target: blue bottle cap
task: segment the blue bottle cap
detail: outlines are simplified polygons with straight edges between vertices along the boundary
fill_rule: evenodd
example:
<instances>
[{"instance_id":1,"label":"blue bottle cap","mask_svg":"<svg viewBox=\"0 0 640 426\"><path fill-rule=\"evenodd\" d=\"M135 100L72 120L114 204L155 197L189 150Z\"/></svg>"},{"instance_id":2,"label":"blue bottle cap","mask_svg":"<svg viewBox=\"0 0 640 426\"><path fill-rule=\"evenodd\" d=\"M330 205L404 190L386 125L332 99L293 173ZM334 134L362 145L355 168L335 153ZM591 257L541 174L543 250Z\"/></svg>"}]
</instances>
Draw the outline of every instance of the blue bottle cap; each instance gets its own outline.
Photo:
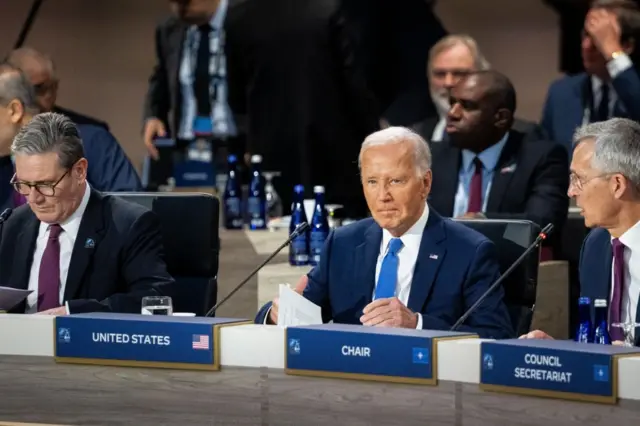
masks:
<instances>
[{"instance_id":1,"label":"blue bottle cap","mask_svg":"<svg viewBox=\"0 0 640 426\"><path fill-rule=\"evenodd\" d=\"M584 297L580 297L578 301L579 305L589 305L591 304L591 300L589 297L583 296Z\"/></svg>"},{"instance_id":2,"label":"blue bottle cap","mask_svg":"<svg viewBox=\"0 0 640 426\"><path fill-rule=\"evenodd\" d=\"M237 162L237 156L232 154L230 155L228 155L228 163L233 163Z\"/></svg>"},{"instance_id":3,"label":"blue bottle cap","mask_svg":"<svg viewBox=\"0 0 640 426\"><path fill-rule=\"evenodd\" d=\"M304 193L304 186L300 184L294 186L294 192L298 194L300 194Z\"/></svg>"}]
</instances>

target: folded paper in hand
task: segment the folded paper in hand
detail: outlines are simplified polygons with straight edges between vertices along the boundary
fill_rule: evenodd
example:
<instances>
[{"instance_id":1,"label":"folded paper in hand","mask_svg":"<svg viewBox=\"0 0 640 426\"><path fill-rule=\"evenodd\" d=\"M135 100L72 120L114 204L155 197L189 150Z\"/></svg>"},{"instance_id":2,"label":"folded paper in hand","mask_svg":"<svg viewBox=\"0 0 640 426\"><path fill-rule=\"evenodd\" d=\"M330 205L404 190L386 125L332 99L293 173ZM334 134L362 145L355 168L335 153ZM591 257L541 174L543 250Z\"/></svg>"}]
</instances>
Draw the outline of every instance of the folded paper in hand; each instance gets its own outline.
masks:
<instances>
[{"instance_id":1,"label":"folded paper in hand","mask_svg":"<svg viewBox=\"0 0 640 426\"><path fill-rule=\"evenodd\" d=\"M29 294L33 292L33 290L26 290L0 286L0 310L4 311L8 311L26 299Z\"/></svg>"},{"instance_id":2,"label":"folded paper in hand","mask_svg":"<svg viewBox=\"0 0 640 426\"><path fill-rule=\"evenodd\" d=\"M305 325L309 325L322 324L321 308L308 300L298 293L291 289L288 285L280 284L279 291L279 299L277 324L281 327Z\"/></svg>"}]
</instances>

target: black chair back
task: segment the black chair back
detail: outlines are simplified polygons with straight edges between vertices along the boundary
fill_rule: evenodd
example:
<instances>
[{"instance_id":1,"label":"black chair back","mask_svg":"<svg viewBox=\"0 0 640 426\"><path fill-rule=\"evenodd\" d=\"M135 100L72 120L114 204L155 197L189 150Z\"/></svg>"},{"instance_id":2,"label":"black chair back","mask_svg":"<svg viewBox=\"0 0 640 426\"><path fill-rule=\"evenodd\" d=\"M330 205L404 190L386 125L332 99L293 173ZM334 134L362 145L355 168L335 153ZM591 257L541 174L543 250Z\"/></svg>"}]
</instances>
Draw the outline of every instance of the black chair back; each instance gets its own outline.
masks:
<instances>
[{"instance_id":1,"label":"black chair back","mask_svg":"<svg viewBox=\"0 0 640 426\"><path fill-rule=\"evenodd\" d=\"M138 193L113 193L109 194L146 207L153 211L159 219L165 252L165 259L168 271L176 281L176 285L171 295L175 312L193 312L200 316L205 314L217 301L217 279L220 243L219 238L219 199L209 194L197 193Z\"/></svg>"},{"instance_id":2,"label":"black chair back","mask_svg":"<svg viewBox=\"0 0 640 426\"><path fill-rule=\"evenodd\" d=\"M496 245L502 274L513 264L536 239L541 230L537 224L526 220L494 220L490 219L478 220L469 220L457 219L455 220L483 234ZM514 329L519 335L528 332L531 324L532 315L536 297L539 260L539 249L532 251L514 271L502 282L505 294L505 302L509 311Z\"/></svg>"}]
</instances>

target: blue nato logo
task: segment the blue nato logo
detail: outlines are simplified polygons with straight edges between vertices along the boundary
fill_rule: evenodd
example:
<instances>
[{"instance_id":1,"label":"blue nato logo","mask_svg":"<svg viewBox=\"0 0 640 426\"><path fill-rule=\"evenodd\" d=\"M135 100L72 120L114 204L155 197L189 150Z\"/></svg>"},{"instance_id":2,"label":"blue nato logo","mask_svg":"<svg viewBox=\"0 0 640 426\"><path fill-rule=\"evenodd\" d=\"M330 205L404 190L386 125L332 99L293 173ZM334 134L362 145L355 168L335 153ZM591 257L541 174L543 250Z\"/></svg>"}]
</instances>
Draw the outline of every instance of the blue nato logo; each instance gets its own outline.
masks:
<instances>
[{"instance_id":1,"label":"blue nato logo","mask_svg":"<svg viewBox=\"0 0 640 426\"><path fill-rule=\"evenodd\" d=\"M60 328L58 331L58 342L63 343L70 343L71 341L71 336L70 329L66 328Z\"/></svg>"},{"instance_id":2,"label":"blue nato logo","mask_svg":"<svg viewBox=\"0 0 640 426\"><path fill-rule=\"evenodd\" d=\"M608 382L609 380L609 366L607 365L594 365L594 381L603 382Z\"/></svg>"},{"instance_id":3,"label":"blue nato logo","mask_svg":"<svg viewBox=\"0 0 640 426\"><path fill-rule=\"evenodd\" d=\"M412 351L412 362L415 364L429 364L429 349L425 348L414 347Z\"/></svg>"},{"instance_id":4,"label":"blue nato logo","mask_svg":"<svg viewBox=\"0 0 640 426\"><path fill-rule=\"evenodd\" d=\"M488 370L492 370L494 365L494 361L493 360L492 355L487 353L483 357L483 365L484 369Z\"/></svg>"},{"instance_id":5,"label":"blue nato logo","mask_svg":"<svg viewBox=\"0 0 640 426\"><path fill-rule=\"evenodd\" d=\"M289 349L289 353L292 355L296 355L300 354L300 343L299 339L290 338L289 341L288 345Z\"/></svg>"}]
</instances>

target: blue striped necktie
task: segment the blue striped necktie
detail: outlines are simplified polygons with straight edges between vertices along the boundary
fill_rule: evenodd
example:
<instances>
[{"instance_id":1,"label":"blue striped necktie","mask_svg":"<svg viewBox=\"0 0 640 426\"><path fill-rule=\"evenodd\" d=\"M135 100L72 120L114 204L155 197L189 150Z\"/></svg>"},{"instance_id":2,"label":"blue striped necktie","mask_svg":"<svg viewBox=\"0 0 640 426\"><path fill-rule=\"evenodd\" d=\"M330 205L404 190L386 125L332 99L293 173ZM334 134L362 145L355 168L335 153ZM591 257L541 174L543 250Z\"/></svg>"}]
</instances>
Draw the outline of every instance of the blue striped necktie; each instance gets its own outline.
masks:
<instances>
[{"instance_id":1,"label":"blue striped necktie","mask_svg":"<svg viewBox=\"0 0 640 426\"><path fill-rule=\"evenodd\" d=\"M402 240L398 238L394 238L389 241L387 252L382 263L374 296L374 300L393 297L395 296L399 259L397 254L403 246Z\"/></svg>"}]
</instances>

